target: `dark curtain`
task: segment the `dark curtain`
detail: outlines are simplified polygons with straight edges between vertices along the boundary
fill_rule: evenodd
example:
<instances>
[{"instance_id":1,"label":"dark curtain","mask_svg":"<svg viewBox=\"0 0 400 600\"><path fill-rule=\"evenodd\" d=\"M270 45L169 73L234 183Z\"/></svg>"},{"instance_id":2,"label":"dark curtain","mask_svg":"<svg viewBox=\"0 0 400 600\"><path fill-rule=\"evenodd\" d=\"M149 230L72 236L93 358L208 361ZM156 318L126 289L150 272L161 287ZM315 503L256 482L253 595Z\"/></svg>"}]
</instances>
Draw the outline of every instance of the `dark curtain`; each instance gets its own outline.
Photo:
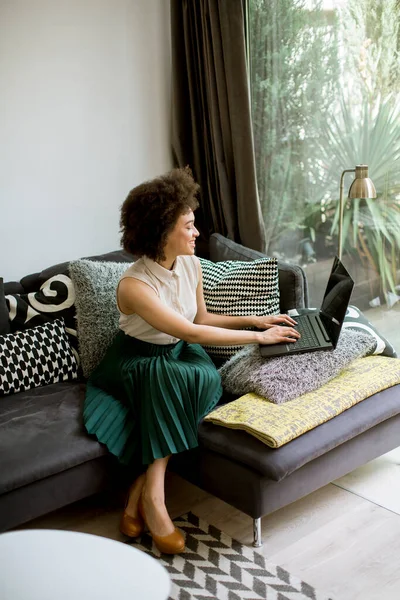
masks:
<instances>
[{"instance_id":1,"label":"dark curtain","mask_svg":"<svg viewBox=\"0 0 400 600\"><path fill-rule=\"evenodd\" d=\"M257 250L264 251L265 237L257 190L247 67L246 62L245 18L242 0L171 0L173 113L172 120L172 137L174 158L177 166L189 165L201 187L200 204L196 222L206 241L213 232L220 233L235 241Z\"/></svg>"}]
</instances>

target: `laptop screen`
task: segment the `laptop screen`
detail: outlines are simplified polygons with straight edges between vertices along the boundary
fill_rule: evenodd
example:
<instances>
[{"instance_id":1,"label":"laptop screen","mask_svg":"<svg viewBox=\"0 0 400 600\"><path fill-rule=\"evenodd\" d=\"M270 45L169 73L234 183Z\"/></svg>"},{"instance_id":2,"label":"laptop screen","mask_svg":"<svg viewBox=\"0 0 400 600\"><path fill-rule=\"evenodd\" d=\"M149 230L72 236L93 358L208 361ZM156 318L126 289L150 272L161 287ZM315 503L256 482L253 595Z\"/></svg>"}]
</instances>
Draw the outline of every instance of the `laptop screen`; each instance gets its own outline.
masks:
<instances>
[{"instance_id":1,"label":"laptop screen","mask_svg":"<svg viewBox=\"0 0 400 600\"><path fill-rule=\"evenodd\" d=\"M335 257L320 311L320 317L331 338L332 344L336 347L339 336L354 285L353 280L338 257Z\"/></svg>"}]
</instances>

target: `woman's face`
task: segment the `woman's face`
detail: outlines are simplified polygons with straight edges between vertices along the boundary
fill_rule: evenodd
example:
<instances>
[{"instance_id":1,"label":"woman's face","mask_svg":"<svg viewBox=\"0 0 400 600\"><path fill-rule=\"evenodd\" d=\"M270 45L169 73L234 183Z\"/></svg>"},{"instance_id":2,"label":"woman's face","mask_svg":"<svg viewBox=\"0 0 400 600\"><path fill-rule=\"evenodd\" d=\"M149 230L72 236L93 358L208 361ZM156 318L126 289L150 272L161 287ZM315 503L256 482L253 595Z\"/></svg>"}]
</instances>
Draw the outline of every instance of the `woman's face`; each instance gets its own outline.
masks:
<instances>
[{"instance_id":1,"label":"woman's face","mask_svg":"<svg viewBox=\"0 0 400 600\"><path fill-rule=\"evenodd\" d=\"M193 255L195 251L195 241L199 234L199 233L194 224L194 213L190 210L189 212L180 216L170 234L168 235L164 251L167 256Z\"/></svg>"}]
</instances>

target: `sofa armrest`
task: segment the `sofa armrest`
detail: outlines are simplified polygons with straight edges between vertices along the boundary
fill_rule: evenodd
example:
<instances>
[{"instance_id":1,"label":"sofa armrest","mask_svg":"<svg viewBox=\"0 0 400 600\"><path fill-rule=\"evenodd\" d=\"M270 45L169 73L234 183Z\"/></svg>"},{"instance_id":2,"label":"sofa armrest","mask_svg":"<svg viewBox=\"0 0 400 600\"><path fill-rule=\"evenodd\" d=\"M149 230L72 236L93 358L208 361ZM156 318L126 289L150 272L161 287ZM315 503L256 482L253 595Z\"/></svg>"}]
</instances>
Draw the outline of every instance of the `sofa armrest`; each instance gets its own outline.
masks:
<instances>
[{"instance_id":1,"label":"sofa armrest","mask_svg":"<svg viewBox=\"0 0 400 600\"><path fill-rule=\"evenodd\" d=\"M306 276L303 270L300 266L278 261L280 302L280 308L281 312L286 312L290 309L308 307L308 290ZM243 246L226 238L220 234L215 233L210 236L209 245L210 260L217 262L233 260L249 261L267 257L262 253Z\"/></svg>"},{"instance_id":2,"label":"sofa armrest","mask_svg":"<svg viewBox=\"0 0 400 600\"><path fill-rule=\"evenodd\" d=\"M278 261L279 279L280 305L281 312L284 313L293 308L308 308L308 288L306 276L304 271L300 266Z\"/></svg>"}]
</instances>

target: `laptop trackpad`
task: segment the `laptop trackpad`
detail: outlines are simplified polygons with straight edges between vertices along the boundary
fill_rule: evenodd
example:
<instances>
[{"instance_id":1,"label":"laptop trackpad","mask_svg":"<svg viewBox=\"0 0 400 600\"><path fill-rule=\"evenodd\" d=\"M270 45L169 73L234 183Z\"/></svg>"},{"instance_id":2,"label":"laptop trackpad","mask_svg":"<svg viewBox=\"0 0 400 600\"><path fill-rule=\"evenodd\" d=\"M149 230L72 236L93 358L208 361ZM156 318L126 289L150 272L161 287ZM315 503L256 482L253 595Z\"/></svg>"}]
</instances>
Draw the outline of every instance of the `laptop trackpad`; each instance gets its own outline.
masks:
<instances>
[{"instance_id":1,"label":"laptop trackpad","mask_svg":"<svg viewBox=\"0 0 400 600\"><path fill-rule=\"evenodd\" d=\"M283 355L287 356L290 349L290 344L283 343L281 344L277 344L261 346L260 348L260 352L262 356L269 357L270 355L268 349L271 349L271 353L274 357L278 356ZM264 353L263 351L264 348Z\"/></svg>"}]
</instances>

